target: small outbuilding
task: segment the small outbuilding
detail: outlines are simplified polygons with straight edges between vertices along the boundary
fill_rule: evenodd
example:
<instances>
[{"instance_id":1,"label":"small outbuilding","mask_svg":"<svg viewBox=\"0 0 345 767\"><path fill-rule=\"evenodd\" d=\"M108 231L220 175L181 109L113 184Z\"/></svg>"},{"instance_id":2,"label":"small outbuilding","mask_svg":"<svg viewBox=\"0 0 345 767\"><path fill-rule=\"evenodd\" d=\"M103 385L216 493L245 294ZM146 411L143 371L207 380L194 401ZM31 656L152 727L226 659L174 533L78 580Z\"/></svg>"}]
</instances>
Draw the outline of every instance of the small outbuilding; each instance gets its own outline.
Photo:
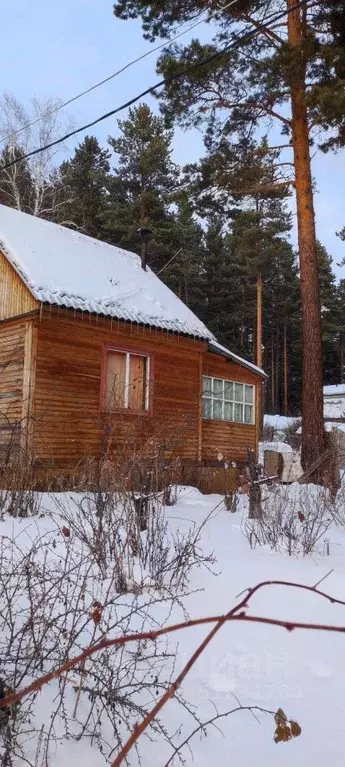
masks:
<instances>
[{"instance_id":1,"label":"small outbuilding","mask_svg":"<svg viewBox=\"0 0 345 767\"><path fill-rule=\"evenodd\" d=\"M245 462L248 448L258 452L259 426L259 398L264 372L222 346L205 326L190 310L149 268L144 269L137 255L66 228L0 205L0 448L3 454L13 445L31 457L36 475L48 483L50 477L73 477L82 460L100 457L106 450L117 456L129 450L134 455L144 448L149 456L177 457L188 472L210 468L215 472L220 465Z\"/></svg>"}]
</instances>

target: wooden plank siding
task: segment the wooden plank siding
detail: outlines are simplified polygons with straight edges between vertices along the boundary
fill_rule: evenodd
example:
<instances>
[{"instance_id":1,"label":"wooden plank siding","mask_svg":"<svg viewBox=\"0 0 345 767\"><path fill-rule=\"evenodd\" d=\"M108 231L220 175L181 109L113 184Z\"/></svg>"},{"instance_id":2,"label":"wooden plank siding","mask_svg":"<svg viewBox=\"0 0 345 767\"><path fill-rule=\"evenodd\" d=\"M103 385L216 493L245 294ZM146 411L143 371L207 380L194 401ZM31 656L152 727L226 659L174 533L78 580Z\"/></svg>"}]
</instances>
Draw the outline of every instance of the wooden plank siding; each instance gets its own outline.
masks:
<instances>
[{"instance_id":1,"label":"wooden plank siding","mask_svg":"<svg viewBox=\"0 0 345 767\"><path fill-rule=\"evenodd\" d=\"M0 323L0 443L2 447L14 442L26 449L26 428L29 416L30 386L31 373L32 369L31 348L29 350L27 339L32 333L32 320Z\"/></svg>"},{"instance_id":2,"label":"wooden plank siding","mask_svg":"<svg viewBox=\"0 0 345 767\"><path fill-rule=\"evenodd\" d=\"M0 250L0 320L20 316L38 309L39 303L32 295L22 280Z\"/></svg>"},{"instance_id":3,"label":"wooden plank siding","mask_svg":"<svg viewBox=\"0 0 345 767\"><path fill-rule=\"evenodd\" d=\"M248 447L252 448L257 455L259 426L258 393L261 382L260 377L251 371L218 354L206 352L203 357L203 375L225 379L254 385L256 387L255 396L256 405L255 410L255 425L228 422L213 420L202 420L202 449L203 460L212 461L217 461L218 455L222 455L225 460L229 461L242 462L246 460Z\"/></svg>"},{"instance_id":4,"label":"wooden plank siding","mask_svg":"<svg viewBox=\"0 0 345 767\"><path fill-rule=\"evenodd\" d=\"M116 450L124 446L134 449L145 441L153 452L157 441L165 443L167 456L172 452L192 461L198 460L199 395L200 387L199 354L204 350L204 343L162 332L89 316L82 321L81 316L72 312L45 311L38 325L36 381L34 404L34 435L35 455L38 461L52 461L61 466L75 463L83 457L99 455L105 435ZM104 346L108 344L153 354L154 370L152 416L117 413L107 416L101 413L101 377Z\"/></svg>"},{"instance_id":5,"label":"wooden plank siding","mask_svg":"<svg viewBox=\"0 0 345 767\"><path fill-rule=\"evenodd\" d=\"M201 417L201 375L211 375L257 385L260 379L254 373L215 354L207 352L207 343L155 330L90 316L85 317L67 310L44 309L38 327L36 381L34 404L34 435L35 455L38 461L51 463L58 466L74 465L83 457L100 455L105 436L115 450L130 449L134 452L145 443L153 452L158 442L165 443L166 455L176 454L190 462L216 462L219 452L228 460L245 461L247 447L257 448L255 426L214 421L203 421ZM105 416L101 411L101 379L104 348L109 344L116 347L142 351L152 355L154 370L152 416L121 413Z\"/></svg>"}]
</instances>

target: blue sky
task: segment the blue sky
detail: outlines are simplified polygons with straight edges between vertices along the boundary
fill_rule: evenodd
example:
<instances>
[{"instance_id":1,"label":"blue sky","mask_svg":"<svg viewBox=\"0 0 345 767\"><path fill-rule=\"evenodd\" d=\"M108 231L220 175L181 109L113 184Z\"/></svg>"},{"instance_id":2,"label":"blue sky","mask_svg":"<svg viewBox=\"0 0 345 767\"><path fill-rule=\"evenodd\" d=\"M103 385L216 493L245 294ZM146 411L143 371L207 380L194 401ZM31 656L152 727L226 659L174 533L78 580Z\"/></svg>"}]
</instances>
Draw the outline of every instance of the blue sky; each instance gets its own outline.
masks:
<instances>
[{"instance_id":1,"label":"blue sky","mask_svg":"<svg viewBox=\"0 0 345 767\"><path fill-rule=\"evenodd\" d=\"M32 96L69 98L112 73L132 59L153 47L143 40L140 25L137 21L122 22L114 19L111 0L12 0L1 9L0 71L2 75L0 91L10 91L27 107ZM316 182L315 206L318 237L328 249L336 262L345 256L345 246L334 233L345 225L344 181L345 150L337 155L317 155L313 161L313 171ZM88 122L132 97L156 80L155 65L157 54L153 54L109 83L71 105L68 112L78 125ZM196 160L202 153L202 138L196 131L184 132L177 129L174 140L174 158L179 164ZM94 128L92 132L103 144L109 134L115 135L117 131L117 118L112 118ZM345 268L339 269L334 263L337 277L345 277ZM153 99L147 99L156 110L157 106ZM72 153L75 142L71 141L68 146ZM189 40L187 34L182 40Z\"/></svg>"}]
</instances>

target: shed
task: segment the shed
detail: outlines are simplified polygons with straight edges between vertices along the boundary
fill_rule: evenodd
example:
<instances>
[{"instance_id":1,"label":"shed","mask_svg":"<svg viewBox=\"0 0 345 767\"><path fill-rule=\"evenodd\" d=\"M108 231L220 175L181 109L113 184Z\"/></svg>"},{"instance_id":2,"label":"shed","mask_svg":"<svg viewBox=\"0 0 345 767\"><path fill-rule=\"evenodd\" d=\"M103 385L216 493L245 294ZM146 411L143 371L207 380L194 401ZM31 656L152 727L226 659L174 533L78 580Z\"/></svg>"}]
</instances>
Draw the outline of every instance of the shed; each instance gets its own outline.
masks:
<instances>
[{"instance_id":1,"label":"shed","mask_svg":"<svg viewBox=\"0 0 345 767\"><path fill-rule=\"evenodd\" d=\"M198 476L198 468L224 471L224 464L245 462L248 446L257 453L259 432L258 401L264 372L219 344L214 336L186 305L149 269L143 270L138 255L55 224L0 205L0 446L4 452L13 443L32 460L36 477L74 476L81 462L108 454L119 459L126 454L178 459L189 477Z\"/></svg>"}]
</instances>

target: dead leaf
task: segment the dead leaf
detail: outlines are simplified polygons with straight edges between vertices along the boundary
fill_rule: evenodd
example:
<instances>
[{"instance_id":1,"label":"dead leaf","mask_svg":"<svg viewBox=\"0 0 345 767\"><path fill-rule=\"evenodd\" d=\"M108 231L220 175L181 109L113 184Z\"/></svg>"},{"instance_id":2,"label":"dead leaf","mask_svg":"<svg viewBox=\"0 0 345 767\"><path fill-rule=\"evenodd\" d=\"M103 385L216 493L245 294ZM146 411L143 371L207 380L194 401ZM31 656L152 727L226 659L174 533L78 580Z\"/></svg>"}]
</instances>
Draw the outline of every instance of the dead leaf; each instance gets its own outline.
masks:
<instances>
[{"instance_id":1,"label":"dead leaf","mask_svg":"<svg viewBox=\"0 0 345 767\"><path fill-rule=\"evenodd\" d=\"M290 723L292 736L294 737L298 737L301 733L301 729L300 725L296 722L291 720Z\"/></svg>"},{"instance_id":2,"label":"dead leaf","mask_svg":"<svg viewBox=\"0 0 345 767\"><path fill-rule=\"evenodd\" d=\"M284 711L280 708L279 708L276 713L275 716L275 721L277 725L277 726L282 725L284 725L287 721L287 717Z\"/></svg>"},{"instance_id":3,"label":"dead leaf","mask_svg":"<svg viewBox=\"0 0 345 767\"><path fill-rule=\"evenodd\" d=\"M292 736L290 727L286 725L278 725L275 732L274 739L275 743L282 742L286 742L291 739Z\"/></svg>"},{"instance_id":4,"label":"dead leaf","mask_svg":"<svg viewBox=\"0 0 345 767\"><path fill-rule=\"evenodd\" d=\"M100 623L102 617L102 613L100 609L99 608L95 608L92 613L91 616L92 619L96 625Z\"/></svg>"},{"instance_id":5,"label":"dead leaf","mask_svg":"<svg viewBox=\"0 0 345 767\"><path fill-rule=\"evenodd\" d=\"M61 531L64 537L69 538L70 536L70 532L69 528L68 528L64 526Z\"/></svg>"}]
</instances>

